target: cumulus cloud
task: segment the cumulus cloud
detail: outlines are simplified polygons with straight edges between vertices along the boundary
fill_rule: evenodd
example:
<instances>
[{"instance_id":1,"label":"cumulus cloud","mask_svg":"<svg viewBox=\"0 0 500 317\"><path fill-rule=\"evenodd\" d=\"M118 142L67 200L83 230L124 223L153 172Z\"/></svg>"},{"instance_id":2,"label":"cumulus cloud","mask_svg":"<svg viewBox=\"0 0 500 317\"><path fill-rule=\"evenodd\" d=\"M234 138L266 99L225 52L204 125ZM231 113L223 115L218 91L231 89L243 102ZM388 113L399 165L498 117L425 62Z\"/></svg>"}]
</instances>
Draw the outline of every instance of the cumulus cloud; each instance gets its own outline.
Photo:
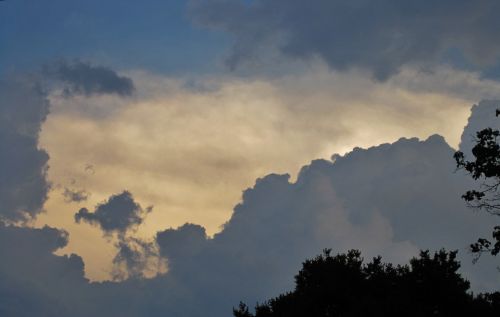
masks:
<instances>
[{"instance_id":1,"label":"cumulus cloud","mask_svg":"<svg viewBox=\"0 0 500 317\"><path fill-rule=\"evenodd\" d=\"M22 77L14 77L8 80L0 79L0 211L0 221L14 222L34 219L43 209L43 204L46 200L50 185L46 178L49 155L43 150L38 148L38 142L41 126L44 122L49 111L50 106L46 93L37 80L31 77L26 76Z\"/></svg>"},{"instance_id":2,"label":"cumulus cloud","mask_svg":"<svg viewBox=\"0 0 500 317\"><path fill-rule=\"evenodd\" d=\"M420 249L438 249L442 247L460 250L464 274L472 280L475 289L492 289L498 284L495 265L490 259L474 267L467 247L482 232L487 232L490 220L467 209L460 198L462 191L471 185L469 179L454 173L453 149L448 146L442 137L435 135L424 141L416 139L402 139L392 144L386 144L366 149L356 149L346 155L336 157L336 161L318 160L303 168L296 182L290 182L289 176L273 174L257 180L255 186L243 192L243 199L222 231L209 239L203 228L195 225L187 225L157 233L157 240L161 254L167 258L169 267L168 275L187 285L194 302L203 307L213 304L213 315L229 315L226 308L241 300L252 302L263 299L270 294L277 294L291 287L292 277L303 259L319 252L325 247L332 247L335 253L358 247L367 256L381 254L390 261L403 263Z\"/></svg>"},{"instance_id":3,"label":"cumulus cloud","mask_svg":"<svg viewBox=\"0 0 500 317\"><path fill-rule=\"evenodd\" d=\"M156 242L161 247L160 251L162 256L169 258L177 258L181 257L188 258L201 251L206 246L206 242L208 238L205 228L199 225L187 223L176 229L167 229L156 234Z\"/></svg>"},{"instance_id":4,"label":"cumulus cloud","mask_svg":"<svg viewBox=\"0 0 500 317\"><path fill-rule=\"evenodd\" d=\"M466 155L467 159L472 159L472 149L475 144L476 136L476 132L490 127L496 129L500 128L500 119L496 115L496 110L500 108L500 100L483 100L478 104L473 106L471 115L468 120L468 123L462 134L459 149Z\"/></svg>"},{"instance_id":5,"label":"cumulus cloud","mask_svg":"<svg viewBox=\"0 0 500 317\"><path fill-rule=\"evenodd\" d=\"M424 141L404 138L392 144L385 144L367 149L357 148L345 155L335 156L335 161L317 160L304 167L296 181L291 183L289 175L272 174L257 180L254 186L243 193L242 201L234 209L234 213L221 232L210 239L202 226L189 224L159 232L156 239L160 253L168 261L168 273L145 282L144 288L152 287L155 294L164 294L163 300L146 299L150 314L175 314L179 312L186 316L218 315L230 316L230 308L241 300L255 302L290 289L294 275L305 258L315 255L326 247L332 247L335 253L358 247L368 257L380 254L388 261L405 262L420 249L438 249L442 247L459 250L465 276L471 280L475 290L494 289L498 284L498 276L494 262L489 258L473 266L467 247L482 232L488 232L490 218L471 212L460 199L461 192L472 184L464 175L454 173L453 151L441 136L434 135ZM138 313L147 305L139 300L130 310L130 314ZM113 285L114 291L120 290L121 285Z\"/></svg>"},{"instance_id":6,"label":"cumulus cloud","mask_svg":"<svg viewBox=\"0 0 500 317\"><path fill-rule=\"evenodd\" d=\"M403 65L416 65L424 67L440 62L454 49L460 50L469 61L478 65L493 64L500 55L500 47L496 31L500 26L496 14L500 8L498 2L493 0L471 1L464 0L458 1L447 0L436 3L432 1L366 1L316 0L307 2L282 0L274 1L214 0L192 0L189 5L192 18L200 24L227 32L234 37L234 46L227 63L234 67L269 53L269 46L292 59L309 59L317 57L322 58L334 69L343 70L356 67L369 69L379 79L385 79L398 72Z\"/></svg>"},{"instance_id":7,"label":"cumulus cloud","mask_svg":"<svg viewBox=\"0 0 500 317\"><path fill-rule=\"evenodd\" d=\"M87 96L105 94L115 94L126 97L132 95L135 89L133 81L127 77L118 75L115 71L107 67L101 66L95 66L78 60L71 62L62 60L49 66L45 67L44 71L45 75L56 79L65 84L64 93L65 96L83 95Z\"/></svg>"},{"instance_id":8,"label":"cumulus cloud","mask_svg":"<svg viewBox=\"0 0 500 317\"><path fill-rule=\"evenodd\" d=\"M406 70L385 83L368 80L363 72L342 73L330 71L322 64L304 74L272 79L243 79L230 76L212 76L196 80L211 89L199 90L187 89L181 79L136 72L130 74L137 86L136 98L118 98L114 96L98 96L68 99L51 93L52 112L44 126L41 144L51 155L49 179L58 184L65 184L68 178L77 180L78 186L92 193L88 208L125 188L131 191L136 199L154 205L159 212L153 212L139 229L143 236L151 236L166 225L179 226L186 222L201 223L212 236L229 217L235 201L239 200L241 189L252 185L256 178L271 172L291 174L292 180L302 165L313 158L328 158L334 151L342 154L356 146L365 147L396 140L401 136L425 138L434 133L442 134L451 146L456 147L470 111L470 106L482 94L495 98L500 97L500 84L479 79L477 75L445 68L437 68L434 73ZM97 104L103 109L117 109L109 116L81 114L81 109L87 109ZM54 209L43 218L57 226L61 226L61 215ZM100 232L80 228L74 229L68 225L68 229L91 234L97 239ZM74 252L83 252L79 241L71 241ZM81 169L89 163L94 166L95 174ZM89 263L89 272L102 272L101 268ZM109 258L103 252L100 263ZM51 203L62 204L51 197Z\"/></svg>"},{"instance_id":9,"label":"cumulus cloud","mask_svg":"<svg viewBox=\"0 0 500 317\"><path fill-rule=\"evenodd\" d=\"M70 306L75 305L73 316L135 316L139 315L230 316L232 307L240 301L256 302L290 289L293 285L293 277L303 260L316 254L327 246L338 252L357 247L368 257L380 254L388 261L405 262L420 249L459 249L465 276L470 279L475 290L486 290L497 287L500 278L492 259L482 258L477 265L472 265L472 257L467 251L469 243L485 232L489 232L491 219L485 215L472 213L460 199L461 193L472 184L470 179L454 171L453 150L440 136L434 135L425 140L403 138L393 143L388 143L366 149L357 148L344 155L335 155L333 160L316 160L303 167L296 181L292 181L288 174L271 174L257 180L254 186L244 191L241 202L236 206L230 219L219 233L210 238L203 227L191 223L158 232L155 247L138 240L129 239L118 245L120 251L115 259L130 279L119 283L86 283L76 269L73 282L61 281L65 287L71 284L73 292L60 300ZM168 272L149 279L142 279L140 268L144 267L144 254L150 253L151 248L159 248L155 252L167 261ZM46 228L37 230L52 232L50 247L41 248L42 258L61 258L46 254L65 244L66 238L57 239L61 232ZM101 206L106 206L122 195L127 199L127 193L113 196L106 202L96 208L95 215ZM39 289L25 288L16 295L30 294ZM51 295L52 289L42 289L39 298ZM11 236L0 240L0 245L14 240ZM42 277L28 276L43 281Z\"/></svg>"},{"instance_id":10,"label":"cumulus cloud","mask_svg":"<svg viewBox=\"0 0 500 317\"><path fill-rule=\"evenodd\" d=\"M90 212L87 208L81 208L74 216L76 222L79 223L83 221L93 225L99 226L106 236L115 233L119 235L124 235L128 230L140 225L143 221L146 214L152 211L152 206L143 209L139 204L135 202L131 193L127 191L123 191L122 193L111 196L108 200L97 205L94 212Z\"/></svg>"},{"instance_id":11,"label":"cumulus cloud","mask_svg":"<svg viewBox=\"0 0 500 317\"><path fill-rule=\"evenodd\" d=\"M2 260L0 264L0 293L2 297L0 301L0 316L64 316L73 315L73 311L79 308L75 297L84 293L83 288L88 286L87 281L84 277L84 264L81 258L75 254L61 256L57 256L52 253L65 246L68 241L68 235L65 231L47 227L39 229L7 226L0 223L0 256Z\"/></svg>"},{"instance_id":12,"label":"cumulus cloud","mask_svg":"<svg viewBox=\"0 0 500 317\"><path fill-rule=\"evenodd\" d=\"M210 239L202 226L189 224L159 232L156 237L160 253L168 262L169 272L144 284L165 295L160 305L156 300L146 301L152 315L181 312L187 316L215 315L230 316L229 308L241 300L254 302L284 291L292 286L292 278L303 259L319 252L325 247L332 247L336 253L352 248L361 248L366 256L381 254L389 261L404 262L420 249L438 249L442 247L460 250L464 274L471 280L476 290L494 289L498 284L496 267L490 258L472 266L472 257L467 251L468 245L482 232L488 232L490 218L470 212L460 198L461 193L473 183L468 178L454 172L453 149L437 134L424 141L403 138L392 144L385 144L367 149L357 148L345 155L336 155L334 160L316 160L302 169L297 180L291 183L289 175L272 174L257 180L256 185L245 191L231 218L220 232ZM145 308L139 301L131 310L132 315ZM120 289L120 285L114 285L114 290Z\"/></svg>"},{"instance_id":13,"label":"cumulus cloud","mask_svg":"<svg viewBox=\"0 0 500 317\"><path fill-rule=\"evenodd\" d=\"M0 183L0 256L2 260L0 264L0 292L2 299L0 303L0 316L71 316L73 310L80 310L75 296L83 295L83 289L89 285L84 276L84 264L82 258L74 254L59 256L52 254L68 245L68 235L67 231L51 228L46 226L40 229L25 227L17 227L12 224L24 225L37 218L43 210L51 186L47 178L49 154L39 147L39 134L51 107L47 92L39 75L12 75L8 78L0 79L0 172L1 176Z\"/></svg>"}]
</instances>

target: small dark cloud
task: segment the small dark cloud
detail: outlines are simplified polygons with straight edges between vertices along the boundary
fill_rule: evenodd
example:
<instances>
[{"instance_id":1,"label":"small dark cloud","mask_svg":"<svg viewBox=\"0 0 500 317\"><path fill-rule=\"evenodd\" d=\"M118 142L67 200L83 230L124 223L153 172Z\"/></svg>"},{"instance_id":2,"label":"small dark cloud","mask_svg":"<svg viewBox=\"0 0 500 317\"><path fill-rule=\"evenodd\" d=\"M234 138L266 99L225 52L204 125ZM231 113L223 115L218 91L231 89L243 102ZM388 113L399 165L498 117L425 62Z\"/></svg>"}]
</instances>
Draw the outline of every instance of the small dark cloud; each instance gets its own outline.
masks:
<instances>
[{"instance_id":1,"label":"small dark cloud","mask_svg":"<svg viewBox=\"0 0 500 317\"><path fill-rule=\"evenodd\" d=\"M135 89L133 81L127 77L118 75L114 70L103 66L95 66L78 60L70 62L63 60L45 67L44 72L46 75L60 81L64 84L64 92L66 96L79 95L83 95L88 96L100 94L115 94L126 97L132 95Z\"/></svg>"},{"instance_id":2,"label":"small dark cloud","mask_svg":"<svg viewBox=\"0 0 500 317\"><path fill-rule=\"evenodd\" d=\"M113 260L114 268L112 272L112 276L113 280L120 281L128 279L133 279L144 278L149 273L155 274L162 270L163 261L159 256L157 245L153 242L145 241L135 237L129 237L125 238L121 238L116 244L118 251Z\"/></svg>"},{"instance_id":3,"label":"small dark cloud","mask_svg":"<svg viewBox=\"0 0 500 317\"><path fill-rule=\"evenodd\" d=\"M496 15L500 10L500 3L495 0L473 1L466 0L420 1L393 1L389 0L373 1L314 0L308 1L292 0L258 1L232 0L190 0L191 16L197 23L232 34L235 43L227 62L232 68L265 56L269 50L277 50L284 56L294 59L309 59L318 57L324 60L332 68L339 70L354 68L364 68L372 72L377 79L385 79L398 72L403 65L426 67L441 62L450 50L457 49L461 51L467 60L480 67L486 64L493 64L500 55L500 47L497 31L500 27L500 21Z\"/></svg>"},{"instance_id":4,"label":"small dark cloud","mask_svg":"<svg viewBox=\"0 0 500 317\"><path fill-rule=\"evenodd\" d=\"M119 236L123 236L128 230L137 226L142 223L146 214L152 211L152 206L143 209L139 204L135 202L130 192L125 191L120 194L111 196L108 200L96 206L95 211L91 212L86 208L81 208L75 215L75 220L78 224L82 221L86 222L92 225L96 225L100 227L107 236L113 233L118 233Z\"/></svg>"},{"instance_id":5,"label":"small dark cloud","mask_svg":"<svg viewBox=\"0 0 500 317\"><path fill-rule=\"evenodd\" d=\"M65 201L69 203L72 202L77 202L77 203L85 201L89 198L90 194L90 193L84 190L76 190L68 188L64 188L64 190L62 194L65 198Z\"/></svg>"}]
</instances>

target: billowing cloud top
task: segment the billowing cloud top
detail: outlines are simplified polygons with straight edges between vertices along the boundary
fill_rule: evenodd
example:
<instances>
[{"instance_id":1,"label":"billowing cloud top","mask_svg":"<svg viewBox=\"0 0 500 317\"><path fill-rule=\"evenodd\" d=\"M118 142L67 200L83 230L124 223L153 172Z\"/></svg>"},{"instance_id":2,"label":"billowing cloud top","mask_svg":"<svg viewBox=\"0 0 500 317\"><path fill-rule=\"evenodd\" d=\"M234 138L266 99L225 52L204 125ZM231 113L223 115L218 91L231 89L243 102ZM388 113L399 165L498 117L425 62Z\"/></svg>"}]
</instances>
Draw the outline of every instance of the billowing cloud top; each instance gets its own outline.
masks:
<instances>
[{"instance_id":1,"label":"billowing cloud top","mask_svg":"<svg viewBox=\"0 0 500 317\"><path fill-rule=\"evenodd\" d=\"M111 196L107 201L97 205L94 212L89 212L88 208L81 208L75 215L75 221L77 222L84 221L100 227L106 235L114 233L123 234L128 230L143 223L143 217L152 210L152 207L148 207L144 209L137 203L134 200L130 192L125 191L120 194Z\"/></svg>"},{"instance_id":2,"label":"billowing cloud top","mask_svg":"<svg viewBox=\"0 0 500 317\"><path fill-rule=\"evenodd\" d=\"M468 159L472 159L472 149L475 143L477 132L489 127L499 127L498 117L496 115L496 110L500 108L500 101L496 100L483 100L478 104L473 106L471 115L468 120L468 123L461 136L461 141L459 146L461 151L465 154Z\"/></svg>"},{"instance_id":3,"label":"billowing cloud top","mask_svg":"<svg viewBox=\"0 0 500 317\"><path fill-rule=\"evenodd\" d=\"M500 27L500 23L497 17L500 7L498 1L492 0L470 1L466 0L424 1L359 1L327 0L299 1L279 0L275 1L213 0L206 1L191 0L191 13L195 20L204 25L223 30L233 35L235 39L233 50L228 62L233 67L243 62L251 60L272 48L276 49L284 55L294 58L305 59L320 57L333 68L341 70L356 67L369 69L378 79L384 79L395 73L405 64L427 66L441 61L458 49L469 61L477 65L492 64L500 55L500 47L497 31Z\"/></svg>"}]
</instances>

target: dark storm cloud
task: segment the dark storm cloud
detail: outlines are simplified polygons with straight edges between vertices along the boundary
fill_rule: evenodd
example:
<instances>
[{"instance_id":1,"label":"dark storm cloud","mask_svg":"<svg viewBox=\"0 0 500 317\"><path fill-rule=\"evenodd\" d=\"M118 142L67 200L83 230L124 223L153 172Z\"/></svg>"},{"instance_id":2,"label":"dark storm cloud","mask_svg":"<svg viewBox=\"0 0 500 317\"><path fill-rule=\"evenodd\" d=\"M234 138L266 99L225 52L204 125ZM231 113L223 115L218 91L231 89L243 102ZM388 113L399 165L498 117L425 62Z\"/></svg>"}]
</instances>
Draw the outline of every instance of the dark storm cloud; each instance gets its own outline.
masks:
<instances>
[{"instance_id":1,"label":"dark storm cloud","mask_svg":"<svg viewBox=\"0 0 500 317\"><path fill-rule=\"evenodd\" d=\"M80 61L69 62L62 60L45 68L44 73L49 76L61 81L66 85L64 92L69 96L77 94L88 96L98 94L116 94L122 96L131 96L135 89L133 81L127 77L118 75L114 70L103 66L96 66Z\"/></svg>"},{"instance_id":2,"label":"dark storm cloud","mask_svg":"<svg viewBox=\"0 0 500 317\"><path fill-rule=\"evenodd\" d=\"M107 235L115 233L122 235L126 233L126 231L139 225L143 222L145 215L151 211L153 207L148 207L144 209L137 203L134 200L130 192L126 191L119 194L111 196L108 200L96 206L95 211L91 212L86 208L81 208L75 215L75 220L78 224L81 220L90 224L99 226L103 231Z\"/></svg>"},{"instance_id":3,"label":"dark storm cloud","mask_svg":"<svg viewBox=\"0 0 500 317\"><path fill-rule=\"evenodd\" d=\"M273 46L286 56L301 59L320 57L334 69L341 70L357 67L369 69L378 79L385 79L395 73L404 65L428 66L447 58L455 48L464 54L465 59L477 65L493 64L500 56L500 44L498 32L500 21L497 17L500 10L500 2L493 0L471 1L467 0L421 1L396 1L390 0L374 1L314 0L310 1L288 0L262 1L226 0L192 0L190 4L191 14L195 21L204 25L225 31L233 35L235 43L228 63L233 67L253 59Z\"/></svg>"},{"instance_id":4,"label":"dark storm cloud","mask_svg":"<svg viewBox=\"0 0 500 317\"><path fill-rule=\"evenodd\" d=\"M46 178L48 155L44 150L38 148L38 140L41 127L49 111L50 105L45 92L41 87L36 79L25 77L14 77L8 80L0 80L0 212L0 221L14 222L32 219L41 212L49 190L50 186Z\"/></svg>"}]
</instances>

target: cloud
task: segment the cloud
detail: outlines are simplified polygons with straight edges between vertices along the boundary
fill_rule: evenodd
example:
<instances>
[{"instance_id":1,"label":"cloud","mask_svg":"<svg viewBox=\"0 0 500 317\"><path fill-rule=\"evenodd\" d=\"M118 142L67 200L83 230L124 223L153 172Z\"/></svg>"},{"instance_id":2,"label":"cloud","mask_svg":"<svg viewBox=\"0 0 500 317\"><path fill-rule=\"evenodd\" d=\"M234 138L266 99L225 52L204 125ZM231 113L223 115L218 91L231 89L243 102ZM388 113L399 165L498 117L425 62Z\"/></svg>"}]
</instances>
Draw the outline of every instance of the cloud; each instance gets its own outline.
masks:
<instances>
[{"instance_id":1,"label":"cloud","mask_svg":"<svg viewBox=\"0 0 500 317\"><path fill-rule=\"evenodd\" d=\"M52 111L42 131L41 145L51 156L50 180L55 184L67 184L67 179L75 179L79 187L92 193L86 206L91 207L126 188L134 194L135 199L155 206L156 212L152 212L137 230L141 237L152 238L156 232L168 226L178 227L187 222L204 225L209 236L219 231L221 225L230 217L232 208L241 195L241 189L251 186L256 178L269 173L290 173L293 180L303 163L315 158L329 158L332 153L346 153L356 146L367 147L396 140L403 136L424 139L435 133L443 135L452 147L457 147L472 104L482 95L499 98L500 84L480 79L477 74L440 67L433 72L424 72L406 68L403 72L383 83L367 79L364 73L354 72L342 73L329 71L325 65L320 64L306 73L271 79L243 79L230 76L196 78L203 85L211 88L200 91L185 88L184 80L137 72L128 73L138 87L134 98L121 98L114 96L94 96L90 98L65 98L51 93ZM72 239L68 249L86 258L88 277L101 280L107 278L102 266L111 266L111 253L90 251L89 242L101 239L101 232L89 226L75 226L71 213L58 212L67 208L59 195L52 195L47 204L51 206L40 225L47 223L64 228L83 239ZM80 112L97 104L103 109L117 109L110 116L88 116ZM88 163L94 166L95 174L82 170Z\"/></svg>"},{"instance_id":2,"label":"cloud","mask_svg":"<svg viewBox=\"0 0 500 317\"><path fill-rule=\"evenodd\" d=\"M157 233L156 238L157 244L161 247L160 250L161 255L167 258L189 258L198 253L205 247L207 246L207 241L208 237L205 228L199 225L187 223L176 229L168 229Z\"/></svg>"},{"instance_id":3,"label":"cloud","mask_svg":"<svg viewBox=\"0 0 500 317\"><path fill-rule=\"evenodd\" d=\"M122 193L113 195L103 202L97 205L94 212L89 212L88 208L82 208L73 216L77 224L83 221L100 228L103 232L105 236L110 237L116 232L116 239L114 245L116 248L117 252L112 261L113 266L110 273L113 281L121 281L129 279L151 278L159 274L164 273L166 269L165 262L159 255L159 251L155 243L135 236L130 231L135 229L142 224L147 214L151 212L153 208L152 206L143 209L134 199L131 193L127 191L123 191ZM81 192L70 192L72 200L76 194L80 198Z\"/></svg>"},{"instance_id":4,"label":"cloud","mask_svg":"<svg viewBox=\"0 0 500 317\"><path fill-rule=\"evenodd\" d=\"M7 80L0 80L0 176L0 221L12 222L33 220L43 209L43 204L46 200L50 185L46 178L49 157L47 153L38 147L38 142L41 126L44 122L49 111L50 105L45 92L36 78L25 76L13 77Z\"/></svg>"},{"instance_id":5,"label":"cloud","mask_svg":"<svg viewBox=\"0 0 500 317\"><path fill-rule=\"evenodd\" d=\"M475 144L476 134L479 131L489 127L498 129L500 120L496 115L496 110L500 108L500 100L483 100L478 104L473 106L471 114L468 120L468 123L462 134L459 149L465 154L467 159L472 159L472 149Z\"/></svg>"},{"instance_id":6,"label":"cloud","mask_svg":"<svg viewBox=\"0 0 500 317\"><path fill-rule=\"evenodd\" d=\"M2 176L0 180L0 256L2 260L0 264L0 295L0 316L68 316L67 302L73 301L68 294L73 292L82 293L73 286L86 286L87 281L84 277L84 264L82 258L73 254L61 256L55 256L54 252L66 246L68 242L68 232L45 226L41 229L14 226L14 224L27 225L37 218L43 210L50 188L50 184L46 177L49 156L38 144L41 127L45 121L51 106L38 75L13 75L7 79L0 79L0 172Z\"/></svg>"},{"instance_id":7,"label":"cloud","mask_svg":"<svg viewBox=\"0 0 500 317\"><path fill-rule=\"evenodd\" d=\"M113 280L118 281L129 279L152 278L160 274L165 273L166 269L166 263L159 255L157 245L153 242L145 241L135 237L129 237L125 238L121 238L116 244L118 251L113 260L114 267L112 273Z\"/></svg>"},{"instance_id":8,"label":"cloud","mask_svg":"<svg viewBox=\"0 0 500 317\"><path fill-rule=\"evenodd\" d=\"M463 268L476 289L487 289L498 284L495 265L483 258L475 267L468 262L467 245L486 229L489 233L491 219L470 212L458 197L472 184L462 175L453 173L452 149L438 135L425 140L402 139L393 144L385 144L365 150L358 148L332 160L318 160L303 168L296 182L286 174L271 174L258 180L252 188L245 191L242 200L221 232L210 238L203 227L191 224L161 231L157 236L157 247L137 238L125 237L131 228L143 223L146 211L126 192L115 195L97 206L94 212L82 212L80 220L89 222L110 234L115 233L124 237L117 242L118 252L115 258L117 279L130 279L119 283L89 283L83 276L83 260L76 255L58 256L52 254L68 243L67 233L54 229L2 228L2 258L10 257L0 271L6 282L2 292L7 295L2 303L3 315L33 315L32 307L41 315L66 316L69 306L73 315L135 315L146 312L150 315L182 313L187 316L230 314L230 308L241 300L252 302L270 297L291 287L292 277L304 259L319 253L325 246L340 251L359 246L368 255L383 254L387 260L403 262L420 248L459 248L462 252ZM316 126L322 131L303 137L304 141L335 135L336 129L361 122L364 132L376 131L368 123L380 120L376 113L387 113L392 119L413 118L408 124L423 126L415 114L430 113L447 118L458 109L445 102L436 114L434 105L444 100L424 94L422 99L399 86L391 100L382 85L347 76L347 82L338 80L333 74L320 73L308 78L289 78L274 82L230 82L218 90L189 95L185 92L172 89L174 100L192 112L176 112L176 107L165 109L179 116L179 127L194 111L206 110L186 127L196 127L204 116L214 120L204 127L198 126L201 137L213 126L221 129L217 137L227 136L227 126L215 125L221 117L213 111L223 109L230 119L242 118L245 102L259 96L259 102L251 114L267 124L238 127L225 145L247 146L238 158L247 158L254 144L274 134L288 136L273 146L265 146L266 153L286 150L274 159L285 166L288 160L302 161L305 157L294 158L286 140L295 140L300 131ZM39 125L45 117L33 103L20 103L36 110L27 112L34 117L21 116L10 126L29 136L36 150ZM117 114L135 117L142 113L147 116L166 107L152 98ZM151 262L154 268L159 253L167 263L169 270L165 274L144 279ZM248 166L220 160L215 154L224 149L217 149L201 156L200 162L216 162L215 166ZM197 144L183 143L191 155L182 155L186 168L196 171L197 161L192 159ZM336 86L332 93L338 98L330 115L332 95L324 93L316 99L308 97L325 90L317 83ZM383 107L386 101L398 104L415 99L424 105L416 110L412 108ZM75 162L80 173L86 162L96 163L103 175L109 169L94 157ZM350 95L364 95L343 113L337 103L345 106ZM11 241L33 244L39 251L14 247ZM148 143L134 142L144 159ZM287 127L277 123L306 115L306 121L295 120ZM124 203L126 212L118 216L115 201ZM371 107L358 107L367 96L373 101ZM133 129L121 136L127 139L143 129ZM107 132L120 125L114 116ZM72 142L79 145L81 153L88 152L84 142ZM268 106L277 100L282 100L278 109ZM207 101L222 108L206 109ZM216 172L205 176L220 179L221 175ZM412 81L414 92L423 87ZM34 263L38 263L40 271L32 272ZM352 83L362 84L349 92ZM15 304L22 297L28 304ZM110 162L128 162L110 157ZM8 116L20 115L3 109ZM126 311L116 303L127 303ZM354 132L352 142L361 140ZM196 198L193 191L189 191L191 200ZM130 151L111 151L120 155ZM390 137L403 131L395 129ZM304 108L308 99L313 106ZM254 122L244 115L245 123ZM191 138L203 144L205 139ZM151 146L160 144L152 139ZM328 128L336 122L334 130Z\"/></svg>"},{"instance_id":9,"label":"cloud","mask_svg":"<svg viewBox=\"0 0 500 317\"><path fill-rule=\"evenodd\" d=\"M65 198L66 203L67 202L75 202L79 203L80 202L86 201L90 195L91 194L84 190L75 190L68 188L64 188L64 190L62 194Z\"/></svg>"},{"instance_id":10,"label":"cloud","mask_svg":"<svg viewBox=\"0 0 500 317\"><path fill-rule=\"evenodd\" d=\"M277 50L281 55L294 59L308 60L318 57L327 62L333 69L342 70L353 68L364 68L370 70L377 79L386 79L399 71L404 64L422 67L432 66L445 60L453 49L458 49L471 62L477 65L494 64L500 55L500 47L495 30L500 27L496 14L500 8L498 2L493 0L486 0L474 2L463 0L458 1L446 0L437 4L432 1L391 1L387 0L374 2L366 1L317 0L305 2L280 0L274 1L213 0L191 0L190 5L190 13L194 21L205 26L224 31L232 35L234 39L234 45L228 62L231 67L254 61L260 57L269 57L270 51Z\"/></svg>"},{"instance_id":11,"label":"cloud","mask_svg":"<svg viewBox=\"0 0 500 317\"><path fill-rule=\"evenodd\" d=\"M146 215L152 211L152 206L143 209L139 204L135 202L130 192L125 191L120 194L112 195L108 200L97 205L93 213L89 212L87 208L81 208L74 216L75 221L79 223L83 221L99 227L103 232L106 237L111 237L112 233L116 233L116 238L114 245L117 251L112 261L113 266L110 273L112 281L121 281L129 279L134 279L151 278L166 271L165 261L159 256L159 252L155 243L133 235L132 229L136 230L138 226L142 224Z\"/></svg>"},{"instance_id":12,"label":"cloud","mask_svg":"<svg viewBox=\"0 0 500 317\"><path fill-rule=\"evenodd\" d=\"M42 126L45 122L52 107L48 96L49 92L43 82L44 77L39 74L30 75L13 75L7 79L0 79L0 173L2 177L0 181L0 221L9 222L24 222L35 219L42 211L50 189L50 183L47 178L49 155L45 150L39 147L39 138ZM71 64L60 62L53 70L53 75L69 85L69 91L88 95L96 93L115 93L128 96L133 90L133 84L130 79L116 75L113 71L103 67L95 67L79 62ZM72 198L85 198L81 196Z\"/></svg>"},{"instance_id":13,"label":"cloud","mask_svg":"<svg viewBox=\"0 0 500 317\"><path fill-rule=\"evenodd\" d=\"M108 200L97 205L94 212L89 212L88 208L81 208L74 216L76 222L80 224L81 220L90 224L99 226L106 235L110 235L116 233L119 235L124 235L128 230L140 225L143 221L146 214L152 211L152 206L143 209L139 204L135 202L131 193L127 191L123 191L122 193L111 196Z\"/></svg>"},{"instance_id":14,"label":"cloud","mask_svg":"<svg viewBox=\"0 0 500 317\"><path fill-rule=\"evenodd\" d=\"M60 231L48 228L41 229L9 228L23 234L19 237L4 235L0 241L0 250L6 250L14 261L33 264L30 256L19 259L11 256L9 252L17 252L24 256L25 248L9 248L11 241L24 241L38 250L35 254L41 259L59 260L58 272L71 272L72 279L67 280L51 274L52 270L42 270L42 275L27 275L27 279L49 286L41 289L28 285L24 288L17 287L24 276L16 273L28 264L17 266L7 262L3 269L9 272L18 293L11 292L10 298L30 295L28 302L40 303L43 299L43 305L20 307L21 311L18 315L28 315L30 307L40 308L40 312L55 316L53 300L70 287L72 291L54 302L72 307L73 316L135 316L139 315L230 316L232 307L242 300L248 302L260 301L290 289L293 285L293 278L304 259L316 255L324 248L332 248L335 253L358 247L368 257L381 254L386 261L403 263L416 254L419 248L435 250L442 247L460 250L463 273L471 280L474 290L487 290L497 287L500 279L492 258L482 258L477 265L472 265L472 256L466 251L470 242L490 229L491 217L471 212L460 198L461 193L472 185L472 180L454 171L453 150L441 136L434 135L422 141L416 138L402 138L396 142L383 144L365 149L357 148L343 155L335 155L333 160L318 159L303 167L296 181L292 181L288 174L270 174L258 179L252 187L244 191L241 202L235 206L232 216L219 233L209 238L201 225L189 224L157 232L155 247L140 240L129 239L120 244L116 261L130 278L121 282L89 283L81 277L82 262L76 258L55 256L50 253L65 244L68 238ZM145 280L138 269L143 267L150 248L159 248L151 253L163 257L169 266L166 273ZM114 199L133 201L127 192L113 196L95 209L94 218L100 209L113 204ZM59 285L62 290L53 290L51 285Z\"/></svg>"},{"instance_id":15,"label":"cloud","mask_svg":"<svg viewBox=\"0 0 500 317\"><path fill-rule=\"evenodd\" d=\"M105 94L114 94L125 97L131 96L135 90L133 81L127 77L118 75L114 70L103 66L96 66L77 60L70 63L64 60L62 60L49 66L45 67L44 72L46 76L52 77L60 81L66 85L64 89L64 96L82 95L87 96Z\"/></svg>"},{"instance_id":16,"label":"cloud","mask_svg":"<svg viewBox=\"0 0 500 317\"><path fill-rule=\"evenodd\" d=\"M356 149L334 161L318 160L303 168L296 182L290 182L289 176L273 174L257 180L256 185L244 192L242 202L235 207L233 215L221 232L208 239L202 227L190 224L158 233L157 240L161 254L168 259L169 270L166 275L187 289L195 306L212 307L211 315L229 315L227 308L242 300L254 302L290 289L293 276L304 259L320 252L322 248L331 247L336 253L352 248L360 248L368 257L380 254L392 262L403 263L421 249L437 250L442 247L459 250L465 276L471 280L475 290L494 289L499 281L494 261L487 259L478 265L472 265L472 257L467 251L468 244L488 229L491 220L466 208L459 195L472 184L467 178L453 172L453 149L448 146L442 137L435 135L424 141L403 138L392 144L385 144L367 149ZM172 309L183 310L184 306L164 307L166 312ZM187 314L197 317L198 311Z\"/></svg>"},{"instance_id":17,"label":"cloud","mask_svg":"<svg viewBox=\"0 0 500 317\"><path fill-rule=\"evenodd\" d=\"M76 303L75 297L84 294L83 288L89 285L84 277L84 264L82 259L75 254L61 256L57 256L51 253L67 245L69 235L65 231L47 227L38 229L7 226L0 223L0 256L2 260L0 264L0 293L3 297L0 301L0 316L65 316L72 315L71 311L77 308L77 303L72 308L70 303Z\"/></svg>"},{"instance_id":18,"label":"cloud","mask_svg":"<svg viewBox=\"0 0 500 317\"><path fill-rule=\"evenodd\" d=\"M241 203L234 208L234 213L221 232L210 239L202 226L189 224L159 232L156 237L160 253L168 262L168 272L145 283L145 288L152 287L155 293L163 293L166 299L156 306L139 301L129 314L139 313L147 304L150 314L174 314L181 311L186 316L217 315L230 316L230 308L241 300L255 302L292 288L293 277L303 260L316 254L326 247L332 247L335 253L358 247L367 257L382 254L387 261L404 263L421 248L435 250L443 247L460 250L463 273L471 280L475 290L493 289L499 283L494 262L489 259L472 266L472 256L466 252L468 244L483 232L488 231L491 219L471 212L460 199L461 192L472 184L469 179L453 172L453 149L448 146L442 137L435 135L424 141L403 138L392 144L385 144L367 149L358 148L342 156L336 156L335 161L317 160L304 167L296 181L291 183L289 175L270 174L256 181L255 185L244 192Z\"/></svg>"}]
</instances>

